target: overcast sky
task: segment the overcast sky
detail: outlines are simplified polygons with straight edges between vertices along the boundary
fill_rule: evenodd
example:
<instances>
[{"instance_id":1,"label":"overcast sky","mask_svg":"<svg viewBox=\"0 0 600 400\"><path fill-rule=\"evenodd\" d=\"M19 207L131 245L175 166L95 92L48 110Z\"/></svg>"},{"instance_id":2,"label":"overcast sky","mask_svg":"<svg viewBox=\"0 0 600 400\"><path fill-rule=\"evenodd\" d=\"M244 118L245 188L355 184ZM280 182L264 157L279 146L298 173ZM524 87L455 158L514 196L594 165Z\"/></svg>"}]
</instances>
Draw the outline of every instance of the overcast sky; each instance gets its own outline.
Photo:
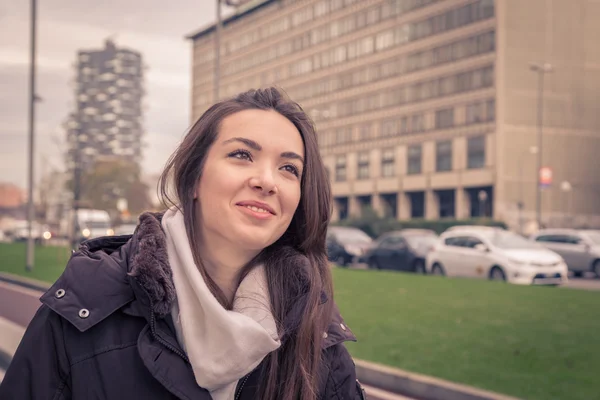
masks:
<instances>
[{"instance_id":1,"label":"overcast sky","mask_svg":"<svg viewBox=\"0 0 600 400\"><path fill-rule=\"evenodd\" d=\"M143 168L145 173L158 173L189 125L190 101L191 43L184 36L213 21L215 13L215 0L179 0L168 2L157 0L114 0L92 1L68 0L40 0L38 4L37 94L44 100L36 106L36 181L40 176L41 168L62 168L62 154L65 140L61 125L74 105L74 65L77 50L102 48L107 37L112 36L117 45L140 51L147 66L146 82L147 94L145 101L148 107L145 116L146 132ZM30 1L22 0L0 0L0 182L13 182L23 188L27 187L29 35Z\"/></svg>"}]
</instances>

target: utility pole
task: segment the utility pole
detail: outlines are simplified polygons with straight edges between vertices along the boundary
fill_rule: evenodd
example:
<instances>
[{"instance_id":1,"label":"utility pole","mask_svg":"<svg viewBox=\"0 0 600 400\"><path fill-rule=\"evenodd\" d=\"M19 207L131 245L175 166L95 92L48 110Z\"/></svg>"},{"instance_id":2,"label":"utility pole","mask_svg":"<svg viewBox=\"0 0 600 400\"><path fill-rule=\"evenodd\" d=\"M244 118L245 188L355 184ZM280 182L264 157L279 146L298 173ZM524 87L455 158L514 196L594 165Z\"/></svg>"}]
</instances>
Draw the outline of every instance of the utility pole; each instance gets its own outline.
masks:
<instances>
[{"instance_id":1,"label":"utility pole","mask_svg":"<svg viewBox=\"0 0 600 400\"><path fill-rule=\"evenodd\" d=\"M35 78L36 66L36 24L37 0L31 0L30 41L30 63L29 86L29 129L28 180L28 205L27 209L28 225L27 253L26 258L26 271L32 271L34 267L34 247L35 243L32 234L32 230L35 219L35 207L33 195L34 177L34 167L35 149L34 145L35 131L35 120L36 84Z\"/></svg>"},{"instance_id":2,"label":"utility pole","mask_svg":"<svg viewBox=\"0 0 600 400\"><path fill-rule=\"evenodd\" d=\"M536 217L538 229L541 229L542 225L542 212L541 207L542 191L541 170L543 166L543 105L544 83L545 74L553 71L552 65L548 63L538 64L533 63L529 65L531 70L538 74L538 94L537 117L537 125L538 129L537 140L537 146L538 150L537 157L537 172L536 209Z\"/></svg>"},{"instance_id":3,"label":"utility pole","mask_svg":"<svg viewBox=\"0 0 600 400\"><path fill-rule=\"evenodd\" d=\"M80 204L81 194L81 157L80 138L81 126L80 128L81 121L78 113L77 124L78 122L77 133L75 140L74 168L73 171L73 203L72 207L73 211L72 216L72 238L71 236L72 244L72 249L76 249L78 245L78 212Z\"/></svg>"}]
</instances>

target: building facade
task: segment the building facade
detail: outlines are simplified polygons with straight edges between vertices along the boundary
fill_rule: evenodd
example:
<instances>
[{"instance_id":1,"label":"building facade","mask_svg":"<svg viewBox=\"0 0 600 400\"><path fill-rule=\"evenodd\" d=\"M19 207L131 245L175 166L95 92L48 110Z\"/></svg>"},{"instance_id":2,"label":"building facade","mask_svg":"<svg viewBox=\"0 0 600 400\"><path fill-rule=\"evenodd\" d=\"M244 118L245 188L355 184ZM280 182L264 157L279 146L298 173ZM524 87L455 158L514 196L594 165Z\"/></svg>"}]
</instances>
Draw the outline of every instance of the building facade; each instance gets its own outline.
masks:
<instances>
[{"instance_id":1,"label":"building facade","mask_svg":"<svg viewBox=\"0 0 600 400\"><path fill-rule=\"evenodd\" d=\"M106 40L104 49L94 50L83 50L78 52L76 64L75 93L75 110L66 121L67 141L69 148L67 156L67 169L72 170L75 164L79 160L83 168L89 167L97 158L115 157L133 161L139 165L141 161L143 128L142 121L142 101L144 94L143 75L144 67L140 53L128 49L118 48L112 41Z\"/></svg>"},{"instance_id":2,"label":"building facade","mask_svg":"<svg viewBox=\"0 0 600 400\"><path fill-rule=\"evenodd\" d=\"M220 42L219 94L222 99L251 88L276 85L282 88L310 114L316 123L322 155L329 171L334 195L334 220L359 215L365 207L397 219L493 217L525 231L537 218L538 159L552 171L552 181L541 192L541 212L543 225L600 226L600 179L594 175L600 161L595 155L600 149L600 116L595 111L594 99L600 94L600 47L596 45L600 26L593 21L600 16L600 3L592 0L270 0L256 2L225 20ZM196 119L213 103L215 31L214 24L188 36L193 42L192 119ZM538 142L540 75L530 68L532 62L552 64L552 72L544 74L542 142Z\"/></svg>"}]
</instances>

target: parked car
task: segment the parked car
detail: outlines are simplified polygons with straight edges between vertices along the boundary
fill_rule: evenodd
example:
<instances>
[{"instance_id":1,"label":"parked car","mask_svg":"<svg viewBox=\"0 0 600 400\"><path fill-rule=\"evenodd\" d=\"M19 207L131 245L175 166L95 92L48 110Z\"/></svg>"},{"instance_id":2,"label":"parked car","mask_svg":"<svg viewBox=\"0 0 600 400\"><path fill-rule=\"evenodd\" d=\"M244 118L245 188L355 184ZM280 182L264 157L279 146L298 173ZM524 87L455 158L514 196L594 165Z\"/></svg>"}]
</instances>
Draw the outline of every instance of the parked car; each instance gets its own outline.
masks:
<instances>
[{"instance_id":1,"label":"parked car","mask_svg":"<svg viewBox=\"0 0 600 400\"><path fill-rule=\"evenodd\" d=\"M480 230L488 231L491 230L505 230L504 228L500 227L493 226L477 225L456 225L447 229L445 232L465 231Z\"/></svg>"},{"instance_id":2,"label":"parked car","mask_svg":"<svg viewBox=\"0 0 600 400\"><path fill-rule=\"evenodd\" d=\"M543 246L561 255L567 264L569 270L573 272L576 277L582 276L585 272L590 271L595 273L598 278L600 278L600 230L594 230L554 229L546 229L540 231L532 236L531 239Z\"/></svg>"},{"instance_id":3,"label":"parked car","mask_svg":"<svg viewBox=\"0 0 600 400\"><path fill-rule=\"evenodd\" d=\"M559 285L568 282L568 270L565 262L558 254L512 232L505 230L492 228L488 229L458 230L443 233L436 247L428 254L426 263L428 272L435 275L478 278L505 281L516 284Z\"/></svg>"},{"instance_id":4,"label":"parked car","mask_svg":"<svg viewBox=\"0 0 600 400\"><path fill-rule=\"evenodd\" d=\"M327 233L327 245L328 259L333 262L341 266L347 266L351 264L355 258L360 257L372 243L372 238L358 228L349 227L329 226Z\"/></svg>"},{"instance_id":5,"label":"parked car","mask_svg":"<svg viewBox=\"0 0 600 400\"><path fill-rule=\"evenodd\" d=\"M409 229L405 230L395 231L383 234L372 245L361 258L361 262L368 264L369 268L378 269L387 269L412 272L426 274L425 261L427 253L432 250L438 239L437 234L432 230Z\"/></svg>"},{"instance_id":6,"label":"parked car","mask_svg":"<svg viewBox=\"0 0 600 400\"><path fill-rule=\"evenodd\" d=\"M6 232L7 239L14 242L27 242L29 235L29 223L25 220L20 220L15 222L11 229ZM52 236L48 226L34 221L31 228L31 236L36 244L45 244Z\"/></svg>"},{"instance_id":7,"label":"parked car","mask_svg":"<svg viewBox=\"0 0 600 400\"><path fill-rule=\"evenodd\" d=\"M118 236L123 235L129 235L133 234L137 226L135 223L125 223L127 224L122 224L114 228L114 235Z\"/></svg>"}]
</instances>

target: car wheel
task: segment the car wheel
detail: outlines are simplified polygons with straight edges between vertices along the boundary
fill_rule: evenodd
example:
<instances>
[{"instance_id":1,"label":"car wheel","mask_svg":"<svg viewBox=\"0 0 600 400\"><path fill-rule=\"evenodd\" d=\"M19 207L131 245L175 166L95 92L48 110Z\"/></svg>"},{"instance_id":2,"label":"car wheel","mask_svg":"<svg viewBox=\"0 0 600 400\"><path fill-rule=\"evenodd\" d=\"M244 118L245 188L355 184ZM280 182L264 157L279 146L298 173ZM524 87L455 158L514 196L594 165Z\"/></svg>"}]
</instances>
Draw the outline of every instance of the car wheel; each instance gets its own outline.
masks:
<instances>
[{"instance_id":1,"label":"car wheel","mask_svg":"<svg viewBox=\"0 0 600 400\"><path fill-rule=\"evenodd\" d=\"M347 263L345 257L341 256L339 256L335 259L335 263L340 266L342 267L346 267L347 265Z\"/></svg>"},{"instance_id":2,"label":"car wheel","mask_svg":"<svg viewBox=\"0 0 600 400\"><path fill-rule=\"evenodd\" d=\"M425 275L426 273L425 264L424 260L418 259L414 261L413 266L413 272L417 274L420 274Z\"/></svg>"},{"instance_id":3,"label":"car wheel","mask_svg":"<svg viewBox=\"0 0 600 400\"><path fill-rule=\"evenodd\" d=\"M493 267L491 271L490 272L489 279L495 281L506 281L506 277L504 271L499 267Z\"/></svg>"},{"instance_id":4,"label":"car wheel","mask_svg":"<svg viewBox=\"0 0 600 400\"><path fill-rule=\"evenodd\" d=\"M593 265L593 271L596 275L597 278L600 278L600 260L596 260Z\"/></svg>"},{"instance_id":5,"label":"car wheel","mask_svg":"<svg viewBox=\"0 0 600 400\"><path fill-rule=\"evenodd\" d=\"M370 269L374 269L381 270L381 268L379 264L375 259L370 259L368 263Z\"/></svg>"},{"instance_id":6,"label":"car wheel","mask_svg":"<svg viewBox=\"0 0 600 400\"><path fill-rule=\"evenodd\" d=\"M573 273L574 277L579 278L581 278L583 276L583 272L581 271L574 271Z\"/></svg>"},{"instance_id":7,"label":"car wheel","mask_svg":"<svg viewBox=\"0 0 600 400\"><path fill-rule=\"evenodd\" d=\"M442 276L446 276L446 274L444 268L439 263L435 263L432 268L432 274L435 275Z\"/></svg>"}]
</instances>

